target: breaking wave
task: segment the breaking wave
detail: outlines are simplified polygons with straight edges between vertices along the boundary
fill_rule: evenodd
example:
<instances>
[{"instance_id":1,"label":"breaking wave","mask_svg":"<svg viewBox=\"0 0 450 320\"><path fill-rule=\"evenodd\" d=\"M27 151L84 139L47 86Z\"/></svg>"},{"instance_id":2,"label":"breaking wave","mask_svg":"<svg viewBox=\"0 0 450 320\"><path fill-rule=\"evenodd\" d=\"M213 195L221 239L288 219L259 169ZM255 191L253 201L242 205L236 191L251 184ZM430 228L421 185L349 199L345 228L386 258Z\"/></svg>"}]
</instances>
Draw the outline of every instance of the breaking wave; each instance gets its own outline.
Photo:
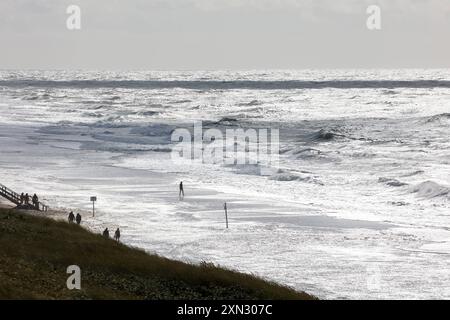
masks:
<instances>
[{"instance_id":1,"label":"breaking wave","mask_svg":"<svg viewBox=\"0 0 450 320\"><path fill-rule=\"evenodd\" d=\"M427 123L434 122L439 122L443 120L450 120L450 113L444 113L436 115L429 117L426 121Z\"/></svg>"},{"instance_id":2,"label":"breaking wave","mask_svg":"<svg viewBox=\"0 0 450 320\"><path fill-rule=\"evenodd\" d=\"M410 188L410 193L415 193L418 197L425 198L429 199L438 197L447 196L450 194L450 188L440 185L439 184L432 181L426 181L421 183Z\"/></svg>"},{"instance_id":3,"label":"breaking wave","mask_svg":"<svg viewBox=\"0 0 450 320\"><path fill-rule=\"evenodd\" d=\"M343 135L335 133L335 132L324 130L326 129L320 129L320 130L311 134L310 134L306 137L306 141L314 142L327 141L333 140L336 137L343 137Z\"/></svg>"},{"instance_id":4,"label":"breaking wave","mask_svg":"<svg viewBox=\"0 0 450 320\"><path fill-rule=\"evenodd\" d=\"M252 101L245 103L240 103L239 106L255 106L260 105L263 103L257 100L252 100Z\"/></svg>"},{"instance_id":5,"label":"breaking wave","mask_svg":"<svg viewBox=\"0 0 450 320\"><path fill-rule=\"evenodd\" d=\"M394 187L399 187L408 185L408 184L395 179L389 178L380 177L378 180L379 183L383 183L389 186Z\"/></svg>"},{"instance_id":6,"label":"breaking wave","mask_svg":"<svg viewBox=\"0 0 450 320\"><path fill-rule=\"evenodd\" d=\"M312 183L320 185L325 185L318 179L310 175L306 175L292 172L286 171L280 169L277 173L269 177L270 180L281 181L289 182L292 181L298 181L303 182Z\"/></svg>"}]
</instances>

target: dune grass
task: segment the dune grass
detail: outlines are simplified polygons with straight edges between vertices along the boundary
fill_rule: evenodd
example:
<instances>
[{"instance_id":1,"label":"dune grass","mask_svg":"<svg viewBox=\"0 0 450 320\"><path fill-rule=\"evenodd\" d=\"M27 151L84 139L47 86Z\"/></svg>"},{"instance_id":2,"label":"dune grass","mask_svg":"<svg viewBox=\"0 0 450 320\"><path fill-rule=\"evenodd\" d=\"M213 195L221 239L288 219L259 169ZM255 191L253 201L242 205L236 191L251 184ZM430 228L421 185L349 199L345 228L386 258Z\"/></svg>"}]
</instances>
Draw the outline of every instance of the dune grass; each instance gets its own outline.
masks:
<instances>
[{"instance_id":1,"label":"dune grass","mask_svg":"<svg viewBox=\"0 0 450 320\"><path fill-rule=\"evenodd\" d=\"M88 231L74 224L29 215L13 210L0 209L0 299L314 299L313 296L249 275L225 269L209 264L194 265L168 259L120 244ZM67 290L66 281L69 276L65 271L69 265L78 265L81 269L81 290Z\"/></svg>"}]
</instances>

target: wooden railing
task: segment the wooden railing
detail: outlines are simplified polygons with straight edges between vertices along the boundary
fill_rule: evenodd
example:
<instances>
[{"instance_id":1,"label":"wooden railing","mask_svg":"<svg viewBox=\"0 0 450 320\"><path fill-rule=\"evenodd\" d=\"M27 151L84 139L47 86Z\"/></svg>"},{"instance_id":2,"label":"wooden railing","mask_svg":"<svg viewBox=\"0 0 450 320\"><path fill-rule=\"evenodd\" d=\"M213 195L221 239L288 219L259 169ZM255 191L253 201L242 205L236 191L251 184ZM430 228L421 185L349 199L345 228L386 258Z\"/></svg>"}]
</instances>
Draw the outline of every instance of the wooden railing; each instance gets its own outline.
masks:
<instances>
[{"instance_id":1,"label":"wooden railing","mask_svg":"<svg viewBox=\"0 0 450 320\"><path fill-rule=\"evenodd\" d=\"M16 204L16 205L20 205L21 204L20 195L2 184L0 184L0 195L12 202Z\"/></svg>"},{"instance_id":2,"label":"wooden railing","mask_svg":"<svg viewBox=\"0 0 450 320\"><path fill-rule=\"evenodd\" d=\"M18 206L24 205L23 204L21 199L21 195L7 187L2 184L0 184L0 196L1 196L12 202ZM36 207L34 208L37 210L42 211L46 211L50 208L42 202L38 202Z\"/></svg>"}]
</instances>

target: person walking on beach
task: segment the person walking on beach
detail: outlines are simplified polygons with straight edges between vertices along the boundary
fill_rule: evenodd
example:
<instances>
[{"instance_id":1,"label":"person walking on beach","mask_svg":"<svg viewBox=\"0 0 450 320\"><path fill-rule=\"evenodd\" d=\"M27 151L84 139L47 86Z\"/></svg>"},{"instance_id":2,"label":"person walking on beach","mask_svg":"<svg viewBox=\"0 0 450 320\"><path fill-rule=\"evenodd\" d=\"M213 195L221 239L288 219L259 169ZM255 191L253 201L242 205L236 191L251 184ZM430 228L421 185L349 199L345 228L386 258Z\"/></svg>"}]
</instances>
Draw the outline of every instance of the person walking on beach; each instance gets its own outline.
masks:
<instances>
[{"instance_id":1,"label":"person walking on beach","mask_svg":"<svg viewBox=\"0 0 450 320\"><path fill-rule=\"evenodd\" d=\"M106 238L109 238L109 231L107 227L103 232L103 236Z\"/></svg>"},{"instance_id":2,"label":"person walking on beach","mask_svg":"<svg viewBox=\"0 0 450 320\"><path fill-rule=\"evenodd\" d=\"M120 230L118 227L117 230L115 232L114 237L114 241L115 239L118 243L120 240Z\"/></svg>"},{"instance_id":3,"label":"person walking on beach","mask_svg":"<svg viewBox=\"0 0 450 320\"><path fill-rule=\"evenodd\" d=\"M23 192L22 192L20 196L20 204L24 204L25 196Z\"/></svg>"},{"instance_id":4,"label":"person walking on beach","mask_svg":"<svg viewBox=\"0 0 450 320\"><path fill-rule=\"evenodd\" d=\"M181 181L179 185L179 199L182 200L184 199L184 191L183 182Z\"/></svg>"},{"instance_id":5,"label":"person walking on beach","mask_svg":"<svg viewBox=\"0 0 450 320\"><path fill-rule=\"evenodd\" d=\"M79 213L77 213L76 218L76 222L79 226L80 225L82 217L81 216Z\"/></svg>"},{"instance_id":6,"label":"person walking on beach","mask_svg":"<svg viewBox=\"0 0 450 320\"><path fill-rule=\"evenodd\" d=\"M75 217L72 211L69 213L68 219L69 223L73 223L73 222L75 218Z\"/></svg>"}]
</instances>

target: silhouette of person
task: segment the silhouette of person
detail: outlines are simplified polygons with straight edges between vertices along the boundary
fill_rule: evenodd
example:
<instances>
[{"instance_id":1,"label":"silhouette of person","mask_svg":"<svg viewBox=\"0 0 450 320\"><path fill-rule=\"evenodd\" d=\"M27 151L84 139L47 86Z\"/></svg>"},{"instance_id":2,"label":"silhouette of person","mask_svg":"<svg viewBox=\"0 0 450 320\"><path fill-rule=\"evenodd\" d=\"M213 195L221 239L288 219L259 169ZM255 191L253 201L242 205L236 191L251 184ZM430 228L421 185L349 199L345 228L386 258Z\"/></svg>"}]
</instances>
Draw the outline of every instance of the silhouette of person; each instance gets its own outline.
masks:
<instances>
[{"instance_id":1,"label":"silhouette of person","mask_svg":"<svg viewBox=\"0 0 450 320\"><path fill-rule=\"evenodd\" d=\"M183 182L181 181L179 185L179 198L180 200L184 199L184 191Z\"/></svg>"},{"instance_id":2,"label":"silhouette of person","mask_svg":"<svg viewBox=\"0 0 450 320\"><path fill-rule=\"evenodd\" d=\"M121 234L120 236L120 230L118 227L117 230L115 232L114 237L114 241L115 239L118 243L119 242Z\"/></svg>"},{"instance_id":3,"label":"silhouette of person","mask_svg":"<svg viewBox=\"0 0 450 320\"><path fill-rule=\"evenodd\" d=\"M28 205L30 200L30 198L27 192L25 195L25 204Z\"/></svg>"},{"instance_id":4,"label":"silhouette of person","mask_svg":"<svg viewBox=\"0 0 450 320\"><path fill-rule=\"evenodd\" d=\"M32 202L34 206L38 209L39 209L39 202L38 197L35 193L32 198Z\"/></svg>"},{"instance_id":5,"label":"silhouette of person","mask_svg":"<svg viewBox=\"0 0 450 320\"><path fill-rule=\"evenodd\" d=\"M23 204L24 204L25 198L25 196L23 192L22 192L20 196L20 203Z\"/></svg>"},{"instance_id":6,"label":"silhouette of person","mask_svg":"<svg viewBox=\"0 0 450 320\"><path fill-rule=\"evenodd\" d=\"M103 236L106 238L109 238L109 231L107 227L103 232Z\"/></svg>"},{"instance_id":7,"label":"silhouette of person","mask_svg":"<svg viewBox=\"0 0 450 320\"><path fill-rule=\"evenodd\" d=\"M76 218L76 222L79 226L80 225L82 217L81 216L79 213L77 213Z\"/></svg>"},{"instance_id":8,"label":"silhouette of person","mask_svg":"<svg viewBox=\"0 0 450 320\"><path fill-rule=\"evenodd\" d=\"M73 222L75 218L75 217L72 211L69 213L68 219L69 223L73 223Z\"/></svg>"}]
</instances>

